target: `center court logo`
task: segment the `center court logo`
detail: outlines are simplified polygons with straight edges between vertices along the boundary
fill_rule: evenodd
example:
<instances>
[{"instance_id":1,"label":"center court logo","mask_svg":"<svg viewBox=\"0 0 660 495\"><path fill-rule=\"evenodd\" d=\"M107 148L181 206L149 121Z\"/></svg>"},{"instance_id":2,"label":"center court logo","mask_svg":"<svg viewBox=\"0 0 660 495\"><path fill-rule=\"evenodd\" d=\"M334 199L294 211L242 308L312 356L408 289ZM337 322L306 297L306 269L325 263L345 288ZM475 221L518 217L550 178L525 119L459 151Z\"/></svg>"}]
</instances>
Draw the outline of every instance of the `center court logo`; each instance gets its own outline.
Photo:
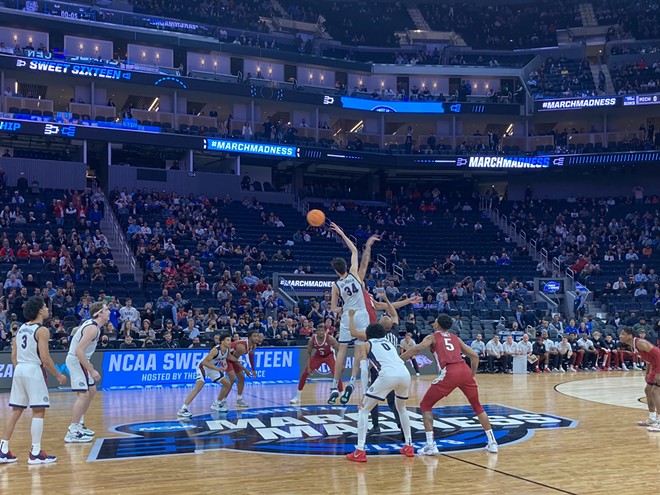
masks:
<instances>
[{"instance_id":1,"label":"center court logo","mask_svg":"<svg viewBox=\"0 0 660 495\"><path fill-rule=\"evenodd\" d=\"M310 405L298 407L264 408L245 411L232 411L226 414L213 413L193 417L191 421L175 421L144 422L118 425L113 430L130 436L99 439L87 460L94 461L200 453L204 451L224 449L251 452L282 454L339 456L354 450L357 437L357 406L341 407ZM469 451L486 447L486 436L469 405L434 408L434 433L439 450L444 453ZM531 412L500 405L486 405L498 444L505 445L529 439L537 429L575 428L577 421L549 414ZM390 411L381 406L380 425L382 434L367 437L366 450L372 455L398 455L401 447L401 434ZM421 411L416 408L409 408L414 445L421 448L425 440Z\"/></svg>"}]
</instances>

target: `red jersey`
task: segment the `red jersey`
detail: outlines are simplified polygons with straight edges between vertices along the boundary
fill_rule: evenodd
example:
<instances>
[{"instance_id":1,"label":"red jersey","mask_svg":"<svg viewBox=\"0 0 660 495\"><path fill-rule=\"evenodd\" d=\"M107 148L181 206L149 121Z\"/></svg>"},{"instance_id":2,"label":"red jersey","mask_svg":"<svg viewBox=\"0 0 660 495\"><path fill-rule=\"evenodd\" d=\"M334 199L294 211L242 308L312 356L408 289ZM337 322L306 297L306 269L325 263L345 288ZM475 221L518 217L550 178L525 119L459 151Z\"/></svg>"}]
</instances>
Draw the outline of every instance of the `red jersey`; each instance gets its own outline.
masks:
<instances>
[{"instance_id":1,"label":"red jersey","mask_svg":"<svg viewBox=\"0 0 660 495\"><path fill-rule=\"evenodd\" d=\"M433 334L435 342L431 347L431 352L435 357L439 367L443 370L448 364L459 363L464 363L459 337L449 332L437 331Z\"/></svg>"},{"instance_id":2,"label":"red jersey","mask_svg":"<svg viewBox=\"0 0 660 495\"><path fill-rule=\"evenodd\" d=\"M251 346L246 338L231 342L230 351L233 355L238 345L242 345L246 348L247 352L248 358L253 369L254 369L254 352L256 345Z\"/></svg>"},{"instance_id":3,"label":"red jersey","mask_svg":"<svg viewBox=\"0 0 660 495\"><path fill-rule=\"evenodd\" d=\"M328 356L332 354L332 347L330 343L328 335L326 334L321 342L318 342L316 335L312 337L312 345L314 352L313 357L324 357Z\"/></svg>"},{"instance_id":4,"label":"red jersey","mask_svg":"<svg viewBox=\"0 0 660 495\"><path fill-rule=\"evenodd\" d=\"M637 349L637 342L640 340L645 340L636 337L633 341L633 352L641 357L645 361L649 363L652 369L656 370L660 370L660 348L653 346L652 347L651 351L642 351Z\"/></svg>"}]
</instances>

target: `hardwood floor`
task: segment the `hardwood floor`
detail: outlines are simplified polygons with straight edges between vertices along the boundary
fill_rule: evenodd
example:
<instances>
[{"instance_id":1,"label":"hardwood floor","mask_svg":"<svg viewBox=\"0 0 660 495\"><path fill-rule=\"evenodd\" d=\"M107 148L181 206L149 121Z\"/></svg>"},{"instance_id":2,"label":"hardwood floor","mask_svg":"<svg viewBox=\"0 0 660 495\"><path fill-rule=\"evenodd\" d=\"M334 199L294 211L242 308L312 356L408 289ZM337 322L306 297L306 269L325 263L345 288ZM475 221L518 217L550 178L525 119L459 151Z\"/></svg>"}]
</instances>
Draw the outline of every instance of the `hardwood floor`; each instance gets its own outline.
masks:
<instances>
[{"instance_id":1,"label":"hardwood floor","mask_svg":"<svg viewBox=\"0 0 660 495\"><path fill-rule=\"evenodd\" d=\"M366 464L353 464L343 459L343 453L353 451L355 407L326 406L329 382L308 383L303 393L302 408L293 408L288 404L295 391L295 384L247 387L244 397L252 409L220 415L207 410L218 389L207 386L190 408L195 417L189 422L179 422L175 415L189 388L100 392L86 417L86 425L96 431L96 442L88 444L67 444L63 442L74 394L54 391L46 418L43 449L59 458L55 465L27 466L26 459L30 441L29 410L20 421L10 447L20 462L0 466L0 494L190 494L214 492L238 494L407 494L430 493L457 494L657 494L660 486L660 436L635 424L646 417L642 373L596 373L529 375L478 375L482 402L488 405L498 435L506 441L495 456L480 449L485 435L465 417L465 399L457 392L439 404L437 417L445 456L405 458L399 455L373 455L398 442L398 433L386 434L394 424L386 406L380 405L382 436L367 439L372 450ZM414 377L408 406L414 412L431 379ZM8 392L0 395L0 410L7 411ZM303 435L299 438L281 438L297 428ZM285 455L281 452L327 453L331 455ZM424 440L423 431L416 431L415 442ZM232 392L228 405L232 410L236 395ZM413 413L413 424L421 425Z\"/></svg>"}]
</instances>

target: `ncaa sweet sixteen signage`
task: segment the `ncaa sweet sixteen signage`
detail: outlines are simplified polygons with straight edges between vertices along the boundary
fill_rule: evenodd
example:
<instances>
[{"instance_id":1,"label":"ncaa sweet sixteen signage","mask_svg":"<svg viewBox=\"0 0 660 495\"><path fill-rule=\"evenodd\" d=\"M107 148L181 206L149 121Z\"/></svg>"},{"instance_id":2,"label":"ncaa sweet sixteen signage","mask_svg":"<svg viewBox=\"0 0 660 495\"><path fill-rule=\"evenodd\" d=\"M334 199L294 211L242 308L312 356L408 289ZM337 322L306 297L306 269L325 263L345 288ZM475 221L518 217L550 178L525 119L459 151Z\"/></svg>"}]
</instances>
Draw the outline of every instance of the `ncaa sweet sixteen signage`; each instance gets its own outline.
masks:
<instances>
[{"instance_id":1,"label":"ncaa sweet sixteen signage","mask_svg":"<svg viewBox=\"0 0 660 495\"><path fill-rule=\"evenodd\" d=\"M191 383L195 381L197 368L210 349L173 349L171 350L134 350L107 351L103 353L103 369L101 386L105 389L110 389ZM298 379L300 371L299 359L300 348L264 348L255 350L256 382L263 382ZM240 359L246 364L244 356Z\"/></svg>"}]
</instances>

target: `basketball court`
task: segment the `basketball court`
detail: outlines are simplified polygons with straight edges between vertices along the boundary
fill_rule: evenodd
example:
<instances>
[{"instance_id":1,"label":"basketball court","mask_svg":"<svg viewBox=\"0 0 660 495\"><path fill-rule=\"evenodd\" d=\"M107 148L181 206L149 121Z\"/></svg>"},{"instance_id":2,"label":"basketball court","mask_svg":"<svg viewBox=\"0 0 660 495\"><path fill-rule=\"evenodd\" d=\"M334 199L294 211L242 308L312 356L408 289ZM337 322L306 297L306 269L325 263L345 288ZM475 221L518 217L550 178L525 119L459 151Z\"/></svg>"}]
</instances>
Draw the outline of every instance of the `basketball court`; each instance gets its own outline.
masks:
<instances>
[{"instance_id":1,"label":"basketball court","mask_svg":"<svg viewBox=\"0 0 660 495\"><path fill-rule=\"evenodd\" d=\"M354 450L357 407L326 406L330 382L309 382L303 392L302 406L290 406L289 401L295 394L295 384L247 386L244 397L252 408L238 412L231 409L236 392L229 397L230 412L223 415L207 410L218 389L206 387L191 407L192 421L178 421L176 413L189 388L111 391L98 393L84 421L96 432L96 440L88 444L65 444L62 440L69 422L74 393L51 393L52 406L47 413L43 444L49 454L59 456L56 465L27 466L30 421L23 417L12 440L12 450L20 462L0 466L0 493L165 494L214 492L240 494L415 494L419 493L530 494L656 494L660 485L660 434L649 432L635 424L647 416L643 395L643 373L612 373L537 375L478 375L482 400L490 413L501 450L496 456L482 450L485 437L459 392L451 395L437 410L436 434L443 456L406 458L397 454L399 437L386 407L380 406L382 435L368 437L369 459L365 465L346 462L342 454ZM432 378L414 378L409 405L413 414ZM420 421L412 414L414 439L420 445L425 440ZM0 395L0 407L7 409L8 393Z\"/></svg>"}]
</instances>

